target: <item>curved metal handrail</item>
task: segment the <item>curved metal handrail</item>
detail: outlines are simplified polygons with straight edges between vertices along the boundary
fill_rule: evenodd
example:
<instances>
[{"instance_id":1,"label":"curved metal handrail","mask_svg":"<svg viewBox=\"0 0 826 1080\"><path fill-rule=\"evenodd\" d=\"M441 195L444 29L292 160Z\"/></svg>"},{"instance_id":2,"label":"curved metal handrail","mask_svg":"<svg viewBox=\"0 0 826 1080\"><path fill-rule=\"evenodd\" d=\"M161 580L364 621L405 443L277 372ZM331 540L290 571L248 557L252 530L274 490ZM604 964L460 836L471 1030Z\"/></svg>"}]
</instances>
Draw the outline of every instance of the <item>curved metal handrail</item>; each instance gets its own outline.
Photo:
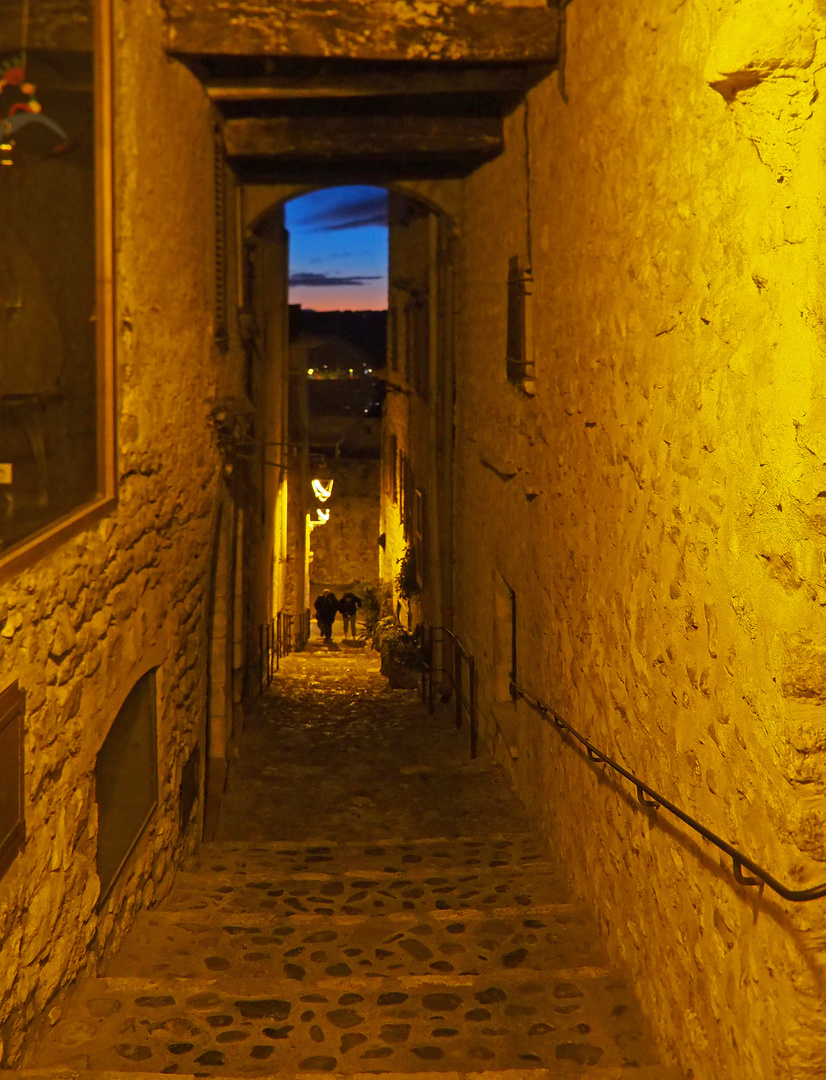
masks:
<instances>
[{"instance_id":1,"label":"curved metal handrail","mask_svg":"<svg viewBox=\"0 0 826 1080\"><path fill-rule=\"evenodd\" d=\"M806 889L790 889L754 861L682 810L631 772L607 756L576 730L547 703L517 683L511 682L510 686L512 695L521 698L545 716L550 718L555 727L578 741L586 750L589 760L596 763L605 764L623 777L636 788L639 802L650 809L657 810L662 807L708 841L727 854L732 860L734 878L742 885L762 887L766 885L786 900L800 902L826 897L826 883ZM748 877L742 873L745 867L754 877Z\"/></svg>"}]
</instances>

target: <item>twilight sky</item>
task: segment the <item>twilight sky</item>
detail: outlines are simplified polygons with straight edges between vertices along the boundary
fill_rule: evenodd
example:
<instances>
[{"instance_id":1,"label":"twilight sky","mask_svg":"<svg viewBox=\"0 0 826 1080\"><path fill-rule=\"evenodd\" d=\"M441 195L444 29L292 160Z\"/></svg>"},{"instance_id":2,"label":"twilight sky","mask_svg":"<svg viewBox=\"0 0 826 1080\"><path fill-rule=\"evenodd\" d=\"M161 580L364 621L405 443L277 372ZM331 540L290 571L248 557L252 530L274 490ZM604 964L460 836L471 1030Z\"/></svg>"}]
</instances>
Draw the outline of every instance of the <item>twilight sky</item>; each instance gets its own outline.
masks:
<instances>
[{"instance_id":1,"label":"twilight sky","mask_svg":"<svg viewBox=\"0 0 826 1080\"><path fill-rule=\"evenodd\" d=\"M387 307L387 193L385 189L365 186L348 186L322 189L286 203L286 226L290 235L290 302L317 310L379 310Z\"/></svg>"}]
</instances>

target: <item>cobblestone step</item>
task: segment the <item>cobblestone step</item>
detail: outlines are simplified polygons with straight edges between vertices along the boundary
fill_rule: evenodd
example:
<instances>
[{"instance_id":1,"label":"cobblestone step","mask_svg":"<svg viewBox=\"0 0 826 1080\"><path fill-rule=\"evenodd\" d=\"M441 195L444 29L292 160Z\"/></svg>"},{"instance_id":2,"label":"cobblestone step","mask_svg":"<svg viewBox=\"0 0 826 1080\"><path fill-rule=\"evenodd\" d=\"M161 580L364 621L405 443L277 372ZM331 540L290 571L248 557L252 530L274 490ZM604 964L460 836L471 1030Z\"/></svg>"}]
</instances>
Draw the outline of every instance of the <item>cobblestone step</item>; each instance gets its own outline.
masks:
<instances>
[{"instance_id":1,"label":"cobblestone step","mask_svg":"<svg viewBox=\"0 0 826 1080\"><path fill-rule=\"evenodd\" d=\"M538 976L530 972L484 981L477 978L372 980L352 977L345 988L338 980L320 980L308 987L287 979L271 980L264 991L259 980L95 979L77 987L69 1016L44 1036L34 1066L224 1076L319 1072L396 1071L406 1073L554 1069L553 1076L577 1075L596 1066L627 1069L656 1063L652 1043L632 991L621 977L584 970Z\"/></svg>"},{"instance_id":2,"label":"cobblestone step","mask_svg":"<svg viewBox=\"0 0 826 1080\"><path fill-rule=\"evenodd\" d=\"M296 912L323 915L370 915L409 911L488 909L504 906L530 907L540 904L565 902L571 898L559 871L538 845L525 841L494 841L448 840L370 844L327 844L293 845L227 843L206 845L177 877L174 889L163 905L170 910L269 911L281 918Z\"/></svg>"},{"instance_id":3,"label":"cobblestone step","mask_svg":"<svg viewBox=\"0 0 826 1080\"><path fill-rule=\"evenodd\" d=\"M538 841L531 838L500 836L483 839L469 837L451 838L397 839L368 843L334 843L322 840L302 843L219 842L202 845L186 868L194 870L206 869L221 872L226 869L240 869L252 864L260 868L270 867L283 873L296 873L321 870L327 873L340 873L355 866L361 871L381 871L392 874L441 869L445 867L476 869L528 868L548 863L549 853Z\"/></svg>"},{"instance_id":4,"label":"cobblestone step","mask_svg":"<svg viewBox=\"0 0 826 1080\"><path fill-rule=\"evenodd\" d=\"M539 970L603 965L608 962L597 930L574 905L554 905L543 910L516 908L465 911L458 919L455 912L435 911L421 915L402 912L376 917L339 916L325 920L321 930L317 916L296 913L287 919L246 915L229 922L216 921L210 913L158 911L141 914L121 951L107 969L108 976L203 977L215 972L264 978L284 975L298 982L334 977L346 979L358 974L379 979L428 974L460 974L493 975L496 971Z\"/></svg>"},{"instance_id":5,"label":"cobblestone step","mask_svg":"<svg viewBox=\"0 0 826 1080\"><path fill-rule=\"evenodd\" d=\"M416 1080L504 1080L558 1080L567 1076L577 1076L576 1072L569 1072L561 1061L552 1069L523 1069L502 1071L485 1070L483 1074L469 1070L462 1072L446 1070L437 1072L419 1071ZM118 1070L79 1070L57 1066L50 1068L27 1069L16 1071L10 1074L19 1080L133 1080L134 1072ZM631 1074L626 1067L589 1067L585 1074L589 1080L628 1080L631 1076L636 1080L685 1080L684 1074L675 1068L658 1065L636 1067ZM330 1073L314 1073L309 1071L293 1072L284 1071L276 1074L263 1074L285 1080L329 1080ZM377 1070L349 1073L348 1080L376 1080ZM387 1070L381 1072L382 1080L404 1080L406 1073ZM175 1075L181 1080L193 1080L203 1073L187 1073L178 1071ZM142 1073L145 1079L167 1075L163 1073ZM224 1074L227 1080L249 1074Z\"/></svg>"}]
</instances>

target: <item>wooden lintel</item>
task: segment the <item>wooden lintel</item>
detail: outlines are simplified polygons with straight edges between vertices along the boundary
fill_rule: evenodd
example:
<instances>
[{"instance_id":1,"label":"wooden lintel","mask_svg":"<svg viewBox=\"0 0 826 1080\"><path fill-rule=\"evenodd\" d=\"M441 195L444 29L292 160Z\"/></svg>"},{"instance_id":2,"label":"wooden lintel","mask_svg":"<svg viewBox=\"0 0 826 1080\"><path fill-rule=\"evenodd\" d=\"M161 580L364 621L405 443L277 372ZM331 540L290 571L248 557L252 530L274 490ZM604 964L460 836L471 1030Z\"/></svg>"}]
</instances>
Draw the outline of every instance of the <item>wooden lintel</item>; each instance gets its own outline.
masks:
<instances>
[{"instance_id":1,"label":"wooden lintel","mask_svg":"<svg viewBox=\"0 0 826 1080\"><path fill-rule=\"evenodd\" d=\"M224 141L228 158L266 158L285 161L326 162L396 158L411 160L436 157L453 158L469 156L482 159L501 153L503 139L501 122L498 118L382 116L360 117L342 116L305 118L288 117L231 119L224 123Z\"/></svg>"},{"instance_id":2,"label":"wooden lintel","mask_svg":"<svg viewBox=\"0 0 826 1080\"><path fill-rule=\"evenodd\" d=\"M345 185L382 185L394 182L409 182L425 180L446 180L466 177L487 159L469 158L455 159L445 158L411 161L398 158L378 161L336 161L335 166L335 183ZM329 186L331 179L330 165L324 162L274 161L265 158L239 159L232 160L233 169L241 183L248 185L266 185L289 184L309 186Z\"/></svg>"},{"instance_id":3,"label":"wooden lintel","mask_svg":"<svg viewBox=\"0 0 826 1080\"><path fill-rule=\"evenodd\" d=\"M262 102L296 99L310 99L456 94L522 94L533 80L523 67L458 68L435 66L427 70L405 71L381 69L371 72L323 72L317 75L277 75L246 79L241 78L206 81L208 97L217 103Z\"/></svg>"},{"instance_id":4,"label":"wooden lintel","mask_svg":"<svg viewBox=\"0 0 826 1080\"><path fill-rule=\"evenodd\" d=\"M489 5L444 3L439 0L289 0L280 4L270 0L168 0L164 47L176 56L238 55L307 58L338 58L374 61L447 61L473 63L551 63L557 59L558 14L555 8L529 7L497 7Z\"/></svg>"}]
</instances>

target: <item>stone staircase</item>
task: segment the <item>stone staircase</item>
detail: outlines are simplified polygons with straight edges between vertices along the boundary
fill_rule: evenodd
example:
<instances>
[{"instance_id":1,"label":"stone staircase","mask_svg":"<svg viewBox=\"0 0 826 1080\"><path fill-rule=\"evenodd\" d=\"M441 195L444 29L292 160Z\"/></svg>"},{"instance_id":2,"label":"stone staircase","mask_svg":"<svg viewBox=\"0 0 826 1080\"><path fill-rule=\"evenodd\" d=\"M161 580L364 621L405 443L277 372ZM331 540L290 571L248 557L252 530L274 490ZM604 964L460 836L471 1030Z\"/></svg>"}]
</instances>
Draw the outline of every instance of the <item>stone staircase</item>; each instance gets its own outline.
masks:
<instances>
[{"instance_id":1,"label":"stone staircase","mask_svg":"<svg viewBox=\"0 0 826 1080\"><path fill-rule=\"evenodd\" d=\"M569 897L557 868L533 840L516 837L348 843L221 842L202 846L159 908L142 913L103 977L81 981L66 1004L63 1019L45 1033L24 1069L28 1076L145 1073L201 1077L378 1073L432 1075L481 1073L510 1080L587 1076L599 1080L678 1080L680 1073L660 1063L633 991L622 974L609 967L596 926Z\"/></svg>"}]
</instances>

